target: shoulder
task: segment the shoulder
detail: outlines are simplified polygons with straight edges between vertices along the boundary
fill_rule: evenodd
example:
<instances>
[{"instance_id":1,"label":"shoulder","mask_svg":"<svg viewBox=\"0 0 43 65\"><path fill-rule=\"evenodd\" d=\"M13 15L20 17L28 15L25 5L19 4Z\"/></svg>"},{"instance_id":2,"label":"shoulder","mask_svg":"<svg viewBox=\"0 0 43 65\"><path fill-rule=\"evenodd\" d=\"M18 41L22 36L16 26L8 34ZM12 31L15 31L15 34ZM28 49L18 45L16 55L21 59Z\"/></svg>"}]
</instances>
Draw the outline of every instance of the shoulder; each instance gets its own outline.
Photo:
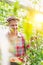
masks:
<instances>
[{"instance_id":1,"label":"shoulder","mask_svg":"<svg viewBox=\"0 0 43 65\"><path fill-rule=\"evenodd\" d=\"M24 34L23 34L20 32L18 32L18 37L23 37L24 39Z\"/></svg>"},{"instance_id":2,"label":"shoulder","mask_svg":"<svg viewBox=\"0 0 43 65\"><path fill-rule=\"evenodd\" d=\"M20 39L21 37L24 44L25 40L24 36L20 31L18 37L19 35Z\"/></svg>"}]
</instances>

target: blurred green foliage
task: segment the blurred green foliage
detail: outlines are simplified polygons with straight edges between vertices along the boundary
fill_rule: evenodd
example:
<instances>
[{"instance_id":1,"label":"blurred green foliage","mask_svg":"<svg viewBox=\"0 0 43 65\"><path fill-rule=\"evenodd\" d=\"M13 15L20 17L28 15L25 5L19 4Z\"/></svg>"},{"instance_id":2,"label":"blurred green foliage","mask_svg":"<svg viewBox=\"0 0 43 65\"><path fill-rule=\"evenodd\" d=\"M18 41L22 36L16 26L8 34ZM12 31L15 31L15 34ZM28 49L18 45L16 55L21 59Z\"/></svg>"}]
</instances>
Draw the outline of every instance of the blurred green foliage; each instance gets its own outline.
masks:
<instances>
[{"instance_id":1,"label":"blurred green foliage","mask_svg":"<svg viewBox=\"0 0 43 65\"><path fill-rule=\"evenodd\" d=\"M29 48L27 52L26 50L26 52L29 57L29 60L28 58L27 62L30 61L30 65L43 65L43 46L42 48L43 42L43 30L42 32L43 28L43 24L42 27L42 29L40 30L35 30L35 33L34 30L34 26L33 22L34 16L33 18L34 14L35 13L37 13L31 9L32 10L28 10L23 7L22 8L20 4L17 0L15 3L11 4L9 4L5 2L0 2L0 24L4 25L6 22L6 18L13 15L19 18L20 18L20 22L18 22L18 30L24 34L24 37L26 41L26 45L27 43L30 44L30 48ZM35 1L35 3L36 3L36 2Z\"/></svg>"},{"instance_id":2,"label":"blurred green foliage","mask_svg":"<svg viewBox=\"0 0 43 65\"><path fill-rule=\"evenodd\" d=\"M0 2L0 25L2 23L3 25L5 21L8 16L13 15L12 9L14 8L10 6L12 5L10 5L4 2Z\"/></svg>"}]
</instances>

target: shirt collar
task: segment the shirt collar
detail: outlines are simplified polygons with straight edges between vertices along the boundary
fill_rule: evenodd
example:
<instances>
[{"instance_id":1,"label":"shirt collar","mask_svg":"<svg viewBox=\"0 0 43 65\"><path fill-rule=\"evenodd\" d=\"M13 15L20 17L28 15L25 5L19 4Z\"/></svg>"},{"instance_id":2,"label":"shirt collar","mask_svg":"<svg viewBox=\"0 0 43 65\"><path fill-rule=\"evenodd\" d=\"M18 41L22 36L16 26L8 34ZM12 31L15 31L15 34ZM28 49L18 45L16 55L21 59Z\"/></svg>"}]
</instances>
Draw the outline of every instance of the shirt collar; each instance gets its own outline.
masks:
<instances>
[{"instance_id":1,"label":"shirt collar","mask_svg":"<svg viewBox=\"0 0 43 65\"><path fill-rule=\"evenodd\" d=\"M19 31L18 33L18 37L21 37L21 33Z\"/></svg>"}]
</instances>

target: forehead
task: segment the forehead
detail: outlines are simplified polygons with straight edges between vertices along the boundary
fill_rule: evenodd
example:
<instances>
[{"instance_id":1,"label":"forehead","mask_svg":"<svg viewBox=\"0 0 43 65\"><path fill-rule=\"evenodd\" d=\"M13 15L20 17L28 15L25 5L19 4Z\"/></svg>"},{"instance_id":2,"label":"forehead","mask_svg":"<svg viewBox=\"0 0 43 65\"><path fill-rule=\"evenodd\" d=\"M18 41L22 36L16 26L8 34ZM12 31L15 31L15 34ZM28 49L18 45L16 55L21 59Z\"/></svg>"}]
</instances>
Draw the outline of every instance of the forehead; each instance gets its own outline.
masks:
<instances>
[{"instance_id":1,"label":"forehead","mask_svg":"<svg viewBox=\"0 0 43 65\"><path fill-rule=\"evenodd\" d=\"M10 21L8 22L10 23L17 23L17 20L12 20Z\"/></svg>"}]
</instances>

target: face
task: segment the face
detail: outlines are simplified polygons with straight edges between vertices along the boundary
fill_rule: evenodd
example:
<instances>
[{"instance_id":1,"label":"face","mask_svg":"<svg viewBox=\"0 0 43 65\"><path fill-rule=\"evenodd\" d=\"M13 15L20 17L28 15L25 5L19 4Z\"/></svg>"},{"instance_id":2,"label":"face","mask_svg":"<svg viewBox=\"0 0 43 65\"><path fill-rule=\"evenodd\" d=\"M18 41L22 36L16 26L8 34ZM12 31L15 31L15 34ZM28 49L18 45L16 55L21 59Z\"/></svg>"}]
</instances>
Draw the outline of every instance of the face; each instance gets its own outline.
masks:
<instances>
[{"instance_id":1,"label":"face","mask_svg":"<svg viewBox=\"0 0 43 65\"><path fill-rule=\"evenodd\" d=\"M9 23L9 27L15 30L17 30L18 26L17 25L17 20L11 20Z\"/></svg>"}]
</instances>

